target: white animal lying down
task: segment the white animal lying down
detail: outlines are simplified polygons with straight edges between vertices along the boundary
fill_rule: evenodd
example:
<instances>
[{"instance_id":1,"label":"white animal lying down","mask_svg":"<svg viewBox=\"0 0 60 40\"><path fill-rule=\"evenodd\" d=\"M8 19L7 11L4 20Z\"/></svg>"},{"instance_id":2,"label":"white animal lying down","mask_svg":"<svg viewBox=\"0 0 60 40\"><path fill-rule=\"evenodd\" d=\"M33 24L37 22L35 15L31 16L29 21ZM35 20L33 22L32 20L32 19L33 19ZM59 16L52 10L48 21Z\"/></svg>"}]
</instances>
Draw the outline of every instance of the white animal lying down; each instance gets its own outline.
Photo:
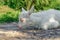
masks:
<instances>
[{"instance_id":1,"label":"white animal lying down","mask_svg":"<svg viewBox=\"0 0 60 40\"><path fill-rule=\"evenodd\" d=\"M56 27L60 26L60 11L54 9L50 9L45 11L41 11L36 13L33 13L34 8L32 7L29 11L25 11L22 7L22 11L20 15L19 16L19 27L21 28L25 28L31 26L35 27L40 29L41 28L45 30L52 28L58 28Z\"/></svg>"}]
</instances>

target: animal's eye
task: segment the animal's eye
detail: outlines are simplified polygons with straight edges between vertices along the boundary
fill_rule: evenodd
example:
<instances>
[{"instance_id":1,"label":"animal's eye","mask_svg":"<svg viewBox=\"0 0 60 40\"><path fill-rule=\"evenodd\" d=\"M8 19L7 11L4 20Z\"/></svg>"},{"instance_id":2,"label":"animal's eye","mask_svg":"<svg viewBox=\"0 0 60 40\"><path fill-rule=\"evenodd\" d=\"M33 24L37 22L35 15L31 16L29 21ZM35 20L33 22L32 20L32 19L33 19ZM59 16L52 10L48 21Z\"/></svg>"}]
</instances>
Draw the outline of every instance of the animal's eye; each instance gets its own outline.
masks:
<instances>
[{"instance_id":1,"label":"animal's eye","mask_svg":"<svg viewBox=\"0 0 60 40\"><path fill-rule=\"evenodd\" d=\"M24 19L20 18L20 21L23 22L23 20Z\"/></svg>"}]
</instances>

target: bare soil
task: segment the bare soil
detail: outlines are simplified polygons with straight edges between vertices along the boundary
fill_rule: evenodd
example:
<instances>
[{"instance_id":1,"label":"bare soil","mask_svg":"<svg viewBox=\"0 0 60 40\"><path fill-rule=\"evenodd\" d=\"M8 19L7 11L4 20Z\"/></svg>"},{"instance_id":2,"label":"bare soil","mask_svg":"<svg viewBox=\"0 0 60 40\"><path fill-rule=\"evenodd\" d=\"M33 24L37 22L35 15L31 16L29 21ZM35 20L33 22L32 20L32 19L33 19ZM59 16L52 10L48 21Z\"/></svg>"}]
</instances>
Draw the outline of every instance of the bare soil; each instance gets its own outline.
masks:
<instances>
[{"instance_id":1,"label":"bare soil","mask_svg":"<svg viewBox=\"0 0 60 40\"><path fill-rule=\"evenodd\" d=\"M3 24L0 24L0 40L60 40L60 29L59 28L55 29L45 30L31 30L25 29L27 30L21 30L17 27L17 23L7 23Z\"/></svg>"}]
</instances>

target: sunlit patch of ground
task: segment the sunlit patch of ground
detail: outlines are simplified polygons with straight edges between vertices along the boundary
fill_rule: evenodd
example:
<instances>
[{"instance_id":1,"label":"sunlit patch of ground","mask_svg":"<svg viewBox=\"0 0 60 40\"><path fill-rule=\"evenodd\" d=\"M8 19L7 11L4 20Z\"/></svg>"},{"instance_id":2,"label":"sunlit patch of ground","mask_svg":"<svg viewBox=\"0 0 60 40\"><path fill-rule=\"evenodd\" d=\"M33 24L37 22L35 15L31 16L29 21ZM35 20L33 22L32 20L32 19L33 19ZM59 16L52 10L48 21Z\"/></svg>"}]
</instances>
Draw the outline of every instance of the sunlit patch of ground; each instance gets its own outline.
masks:
<instances>
[{"instance_id":1,"label":"sunlit patch of ground","mask_svg":"<svg viewBox=\"0 0 60 40\"><path fill-rule=\"evenodd\" d=\"M31 38L31 36L30 36L26 33L25 33L18 31L11 31L1 30L0 33L0 40L15 40L19 39L20 40L20 39Z\"/></svg>"},{"instance_id":2,"label":"sunlit patch of ground","mask_svg":"<svg viewBox=\"0 0 60 40\"><path fill-rule=\"evenodd\" d=\"M7 37L20 37L18 36L24 37L28 35L25 33L14 31L0 31L0 34L2 34L6 36Z\"/></svg>"}]
</instances>

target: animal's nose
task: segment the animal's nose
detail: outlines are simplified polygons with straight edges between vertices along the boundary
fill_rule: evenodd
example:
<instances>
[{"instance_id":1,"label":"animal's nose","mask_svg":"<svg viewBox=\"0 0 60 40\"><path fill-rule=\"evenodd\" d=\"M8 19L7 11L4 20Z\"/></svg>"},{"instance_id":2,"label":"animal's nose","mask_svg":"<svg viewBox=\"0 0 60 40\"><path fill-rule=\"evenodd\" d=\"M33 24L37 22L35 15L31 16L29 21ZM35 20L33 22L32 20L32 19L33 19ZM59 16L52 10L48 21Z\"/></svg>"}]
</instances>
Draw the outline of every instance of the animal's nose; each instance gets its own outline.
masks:
<instances>
[{"instance_id":1,"label":"animal's nose","mask_svg":"<svg viewBox=\"0 0 60 40\"><path fill-rule=\"evenodd\" d=\"M22 29L22 26L19 26L19 29Z\"/></svg>"}]
</instances>

